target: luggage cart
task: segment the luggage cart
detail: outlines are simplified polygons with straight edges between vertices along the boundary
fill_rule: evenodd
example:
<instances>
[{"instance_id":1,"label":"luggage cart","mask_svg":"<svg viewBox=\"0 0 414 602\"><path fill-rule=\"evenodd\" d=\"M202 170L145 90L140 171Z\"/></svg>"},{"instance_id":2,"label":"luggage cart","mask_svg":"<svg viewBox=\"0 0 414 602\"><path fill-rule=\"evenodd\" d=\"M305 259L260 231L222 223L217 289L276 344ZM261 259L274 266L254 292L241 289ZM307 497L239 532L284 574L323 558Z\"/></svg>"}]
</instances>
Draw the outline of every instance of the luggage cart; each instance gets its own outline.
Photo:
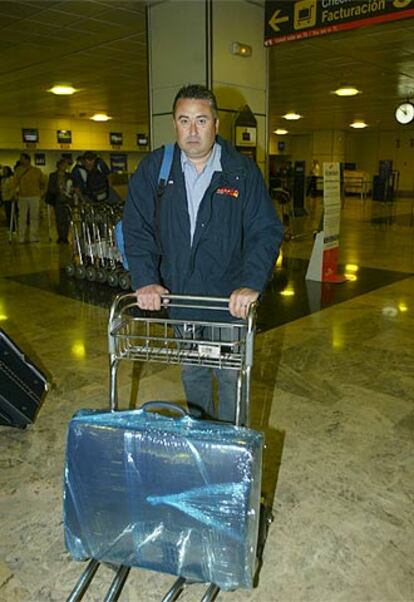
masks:
<instances>
[{"instance_id":1,"label":"luggage cart","mask_svg":"<svg viewBox=\"0 0 414 602\"><path fill-rule=\"evenodd\" d=\"M109 399L110 411L119 411L117 379L120 361L147 362L200 366L238 371L235 426L250 426L250 384L253 359L256 313L256 303L250 304L247 319L232 322L173 318L163 312L143 312L138 309L135 293L122 293L117 295L111 307L108 326L109 375ZM185 310L213 313L223 316L223 312L228 312L228 299L219 297L204 297L181 295L164 295L162 299L164 306L173 312ZM100 565L99 560L91 559L68 598L66 602L78 602L86 592ZM269 527L273 519L271 510L261 504L256 564L257 569L261 567L263 549ZM127 566L119 566L110 587L105 596L104 602L112 602L118 599L131 569ZM194 582L179 576L160 602L173 602ZM200 602L211 602L217 598L220 588L213 583L206 583L206 589ZM154 407L173 405L163 402L154 402ZM200 328L204 334L200 338ZM146 406L151 406L151 402L147 402ZM208 337L204 336L207 328Z\"/></svg>"},{"instance_id":2,"label":"luggage cart","mask_svg":"<svg viewBox=\"0 0 414 602\"><path fill-rule=\"evenodd\" d=\"M130 276L122 266L122 258L116 246L114 238L114 229L120 210L117 206L112 206L102 203L88 203L84 199L80 199L75 207L69 208L70 214L70 227L72 234L73 243L72 262L65 267L66 275L82 280L86 279L91 282L106 283L112 287L119 287L125 290L130 290Z\"/></svg>"}]
</instances>

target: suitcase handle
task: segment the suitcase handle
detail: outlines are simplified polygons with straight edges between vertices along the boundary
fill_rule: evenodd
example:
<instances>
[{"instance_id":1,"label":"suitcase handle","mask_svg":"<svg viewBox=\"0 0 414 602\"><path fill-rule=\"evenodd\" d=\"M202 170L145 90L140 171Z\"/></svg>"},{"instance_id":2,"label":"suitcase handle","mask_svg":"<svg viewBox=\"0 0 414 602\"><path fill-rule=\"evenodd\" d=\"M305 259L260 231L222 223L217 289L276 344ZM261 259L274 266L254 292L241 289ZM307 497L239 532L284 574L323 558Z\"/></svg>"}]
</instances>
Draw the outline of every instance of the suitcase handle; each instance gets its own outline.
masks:
<instances>
[{"instance_id":1,"label":"suitcase handle","mask_svg":"<svg viewBox=\"0 0 414 602\"><path fill-rule=\"evenodd\" d=\"M181 415L181 417L186 417L190 415L184 408L173 403L160 401L148 401L142 405L140 409L145 411L158 410L167 410Z\"/></svg>"}]
</instances>

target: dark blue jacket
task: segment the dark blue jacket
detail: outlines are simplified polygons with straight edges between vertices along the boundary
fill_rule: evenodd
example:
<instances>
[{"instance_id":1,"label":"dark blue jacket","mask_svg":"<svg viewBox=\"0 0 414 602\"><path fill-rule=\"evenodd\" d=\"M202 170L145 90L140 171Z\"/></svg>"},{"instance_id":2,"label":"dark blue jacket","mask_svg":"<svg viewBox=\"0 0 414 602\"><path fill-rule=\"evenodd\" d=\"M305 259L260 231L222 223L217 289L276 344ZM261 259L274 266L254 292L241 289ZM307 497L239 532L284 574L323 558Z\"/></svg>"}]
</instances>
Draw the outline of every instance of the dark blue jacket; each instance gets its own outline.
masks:
<instances>
[{"instance_id":1,"label":"dark blue jacket","mask_svg":"<svg viewBox=\"0 0 414 602\"><path fill-rule=\"evenodd\" d=\"M221 163L223 172L215 172L199 207L193 245L190 244L190 222L187 207L185 182L180 159L180 150L176 143L171 173L161 198L157 201L158 178L164 149L157 149L143 160L130 180L127 200L124 211L123 227L126 253L132 277L132 285L135 290L148 284L161 283L172 293L228 297L237 288L248 287L262 293L271 274L283 236L283 228L275 212L261 173L253 161L239 153L224 139L217 137L217 142L222 146Z\"/></svg>"}]
</instances>

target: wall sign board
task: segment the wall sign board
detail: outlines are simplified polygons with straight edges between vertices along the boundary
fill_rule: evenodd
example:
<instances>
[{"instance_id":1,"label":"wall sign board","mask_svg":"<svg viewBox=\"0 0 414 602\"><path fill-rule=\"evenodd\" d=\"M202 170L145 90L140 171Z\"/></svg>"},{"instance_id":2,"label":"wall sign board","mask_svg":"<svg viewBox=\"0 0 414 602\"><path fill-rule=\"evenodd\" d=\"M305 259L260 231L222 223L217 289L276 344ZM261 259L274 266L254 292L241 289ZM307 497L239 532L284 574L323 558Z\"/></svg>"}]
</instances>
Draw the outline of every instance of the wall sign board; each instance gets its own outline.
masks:
<instances>
[{"instance_id":1,"label":"wall sign board","mask_svg":"<svg viewBox=\"0 0 414 602\"><path fill-rule=\"evenodd\" d=\"M112 132L109 134L110 140L110 144L114 146L121 146L123 143L123 133L121 132Z\"/></svg>"},{"instance_id":2,"label":"wall sign board","mask_svg":"<svg viewBox=\"0 0 414 602\"><path fill-rule=\"evenodd\" d=\"M110 157L111 171L119 173L125 172L124 173L128 171L128 158L126 153L111 153Z\"/></svg>"},{"instance_id":3,"label":"wall sign board","mask_svg":"<svg viewBox=\"0 0 414 602\"><path fill-rule=\"evenodd\" d=\"M71 144L72 142L72 134L71 130L57 130L57 142L60 144Z\"/></svg>"},{"instance_id":4,"label":"wall sign board","mask_svg":"<svg viewBox=\"0 0 414 602\"><path fill-rule=\"evenodd\" d=\"M137 146L147 146L149 142L148 137L148 135L144 133L138 133L137 136Z\"/></svg>"},{"instance_id":5,"label":"wall sign board","mask_svg":"<svg viewBox=\"0 0 414 602\"><path fill-rule=\"evenodd\" d=\"M39 136L38 129L34 128L22 128L22 138L23 142L28 143L38 143L39 141Z\"/></svg>"},{"instance_id":6,"label":"wall sign board","mask_svg":"<svg viewBox=\"0 0 414 602\"><path fill-rule=\"evenodd\" d=\"M37 166L45 166L46 164L46 154L44 153L34 153L34 164Z\"/></svg>"},{"instance_id":7,"label":"wall sign board","mask_svg":"<svg viewBox=\"0 0 414 602\"><path fill-rule=\"evenodd\" d=\"M283 42L323 35L380 23L414 17L414 0L281 0L266 0L265 7L265 46L270 46Z\"/></svg>"}]
</instances>

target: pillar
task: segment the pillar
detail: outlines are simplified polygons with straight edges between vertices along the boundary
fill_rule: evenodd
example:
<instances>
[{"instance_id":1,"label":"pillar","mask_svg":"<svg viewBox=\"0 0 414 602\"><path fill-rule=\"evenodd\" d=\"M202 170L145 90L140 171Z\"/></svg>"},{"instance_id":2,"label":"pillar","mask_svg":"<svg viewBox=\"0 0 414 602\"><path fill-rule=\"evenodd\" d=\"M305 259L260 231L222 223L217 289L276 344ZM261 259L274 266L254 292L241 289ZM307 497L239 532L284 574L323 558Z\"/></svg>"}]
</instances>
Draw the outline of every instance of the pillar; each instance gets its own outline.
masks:
<instances>
[{"instance_id":1,"label":"pillar","mask_svg":"<svg viewBox=\"0 0 414 602\"><path fill-rule=\"evenodd\" d=\"M233 121L239 109L247 103L257 119L257 163L265 174L268 132L267 127L268 100L267 95L267 51L263 44L264 18L264 6L244 0L165 0L148 5L148 48L151 149L175 139L172 122L171 105L177 91L183 84L194 83L203 84L212 89L216 95L219 109L220 134L233 142ZM252 47L252 54L248 58L232 54L232 46L235 41Z\"/></svg>"}]
</instances>

